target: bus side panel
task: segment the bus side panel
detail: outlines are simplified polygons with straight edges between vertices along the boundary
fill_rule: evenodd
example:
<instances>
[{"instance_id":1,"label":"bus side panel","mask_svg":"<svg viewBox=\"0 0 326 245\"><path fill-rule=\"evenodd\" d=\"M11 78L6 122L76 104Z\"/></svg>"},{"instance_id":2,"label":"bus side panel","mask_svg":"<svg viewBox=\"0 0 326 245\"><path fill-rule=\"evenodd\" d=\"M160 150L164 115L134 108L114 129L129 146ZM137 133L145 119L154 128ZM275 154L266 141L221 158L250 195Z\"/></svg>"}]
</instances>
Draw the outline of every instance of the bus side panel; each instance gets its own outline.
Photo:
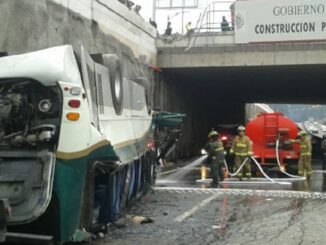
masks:
<instances>
[{"instance_id":1,"label":"bus side panel","mask_svg":"<svg viewBox=\"0 0 326 245\"><path fill-rule=\"evenodd\" d=\"M112 146L107 145L93 150L90 154L85 157L68 160L57 159L57 162L54 183L54 192L58 198L60 213L60 240L65 241L70 240L76 229L80 228L80 224L82 223L82 210L85 191L87 164L101 159L116 161L117 157L113 150ZM86 197L87 200L90 197Z\"/></svg>"},{"instance_id":2,"label":"bus side panel","mask_svg":"<svg viewBox=\"0 0 326 245\"><path fill-rule=\"evenodd\" d=\"M60 236L59 240L66 241L70 239L70 238L78 227L81 207L81 203L83 188L85 182L86 170L86 164L87 160L85 157L81 159L71 160L57 160L55 176L54 183L54 191L57 196L59 201L60 213Z\"/></svg>"}]
</instances>

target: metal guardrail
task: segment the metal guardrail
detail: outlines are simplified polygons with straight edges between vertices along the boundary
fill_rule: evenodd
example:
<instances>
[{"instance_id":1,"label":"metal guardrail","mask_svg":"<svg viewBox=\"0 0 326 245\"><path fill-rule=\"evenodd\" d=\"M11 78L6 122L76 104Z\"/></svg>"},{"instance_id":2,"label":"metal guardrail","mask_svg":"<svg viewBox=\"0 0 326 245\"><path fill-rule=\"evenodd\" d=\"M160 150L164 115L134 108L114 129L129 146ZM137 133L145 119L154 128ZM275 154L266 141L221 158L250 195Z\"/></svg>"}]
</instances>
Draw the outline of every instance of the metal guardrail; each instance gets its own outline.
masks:
<instances>
[{"instance_id":1,"label":"metal guardrail","mask_svg":"<svg viewBox=\"0 0 326 245\"><path fill-rule=\"evenodd\" d=\"M189 51L195 44L198 37L200 35L203 33L209 33L229 31L234 31L234 1L214 1L208 5L200 15L198 19L195 27L193 33L189 37L188 44L185 50L185 52ZM221 16L224 12L224 16L229 15L231 16L231 22L225 22L221 21ZM230 4L229 10L222 9L220 4Z\"/></svg>"}]
</instances>

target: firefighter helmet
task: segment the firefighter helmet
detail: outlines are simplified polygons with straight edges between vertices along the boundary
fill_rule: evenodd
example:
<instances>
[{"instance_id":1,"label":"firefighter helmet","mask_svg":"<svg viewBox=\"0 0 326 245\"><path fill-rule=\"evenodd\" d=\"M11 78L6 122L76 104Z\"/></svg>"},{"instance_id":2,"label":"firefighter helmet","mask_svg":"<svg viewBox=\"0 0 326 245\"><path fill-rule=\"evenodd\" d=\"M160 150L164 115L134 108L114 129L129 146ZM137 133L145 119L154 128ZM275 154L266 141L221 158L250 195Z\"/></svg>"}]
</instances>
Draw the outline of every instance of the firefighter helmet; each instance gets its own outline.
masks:
<instances>
[{"instance_id":1,"label":"firefighter helmet","mask_svg":"<svg viewBox=\"0 0 326 245\"><path fill-rule=\"evenodd\" d=\"M218 136L219 134L217 131L213 130L209 132L208 137L209 138L213 137L214 136Z\"/></svg>"},{"instance_id":2,"label":"firefighter helmet","mask_svg":"<svg viewBox=\"0 0 326 245\"><path fill-rule=\"evenodd\" d=\"M237 131L241 132L245 132L246 129L245 128L243 125L240 125L237 129Z\"/></svg>"}]
</instances>

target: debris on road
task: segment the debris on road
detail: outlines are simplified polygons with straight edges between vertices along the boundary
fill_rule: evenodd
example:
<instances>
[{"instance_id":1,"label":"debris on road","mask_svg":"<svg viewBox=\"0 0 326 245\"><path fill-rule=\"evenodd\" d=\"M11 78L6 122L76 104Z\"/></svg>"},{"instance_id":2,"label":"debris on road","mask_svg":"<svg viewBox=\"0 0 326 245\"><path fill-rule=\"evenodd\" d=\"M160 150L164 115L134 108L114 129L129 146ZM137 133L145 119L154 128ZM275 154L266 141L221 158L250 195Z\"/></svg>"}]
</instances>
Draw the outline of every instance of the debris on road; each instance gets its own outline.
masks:
<instances>
[{"instance_id":1,"label":"debris on road","mask_svg":"<svg viewBox=\"0 0 326 245\"><path fill-rule=\"evenodd\" d=\"M151 223L155 222L153 220L147 217L141 216L134 216L133 215L132 220L135 224L140 224Z\"/></svg>"},{"instance_id":2,"label":"debris on road","mask_svg":"<svg viewBox=\"0 0 326 245\"><path fill-rule=\"evenodd\" d=\"M77 229L74 234L72 240L76 242L87 242L91 240L91 233L88 233L85 229L79 230L81 229Z\"/></svg>"},{"instance_id":3,"label":"debris on road","mask_svg":"<svg viewBox=\"0 0 326 245\"><path fill-rule=\"evenodd\" d=\"M220 229L222 227L219 225L212 225L212 229Z\"/></svg>"}]
</instances>

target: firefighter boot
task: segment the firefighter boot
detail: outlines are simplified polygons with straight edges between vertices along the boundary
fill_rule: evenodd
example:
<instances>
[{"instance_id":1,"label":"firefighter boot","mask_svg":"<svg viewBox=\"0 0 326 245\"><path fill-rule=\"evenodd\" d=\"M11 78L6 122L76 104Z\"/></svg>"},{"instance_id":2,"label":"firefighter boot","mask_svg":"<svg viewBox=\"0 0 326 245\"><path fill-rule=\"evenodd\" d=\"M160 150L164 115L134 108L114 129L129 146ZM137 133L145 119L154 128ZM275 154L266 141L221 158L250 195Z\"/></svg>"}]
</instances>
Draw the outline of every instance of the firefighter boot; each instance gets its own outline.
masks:
<instances>
[{"instance_id":1,"label":"firefighter boot","mask_svg":"<svg viewBox=\"0 0 326 245\"><path fill-rule=\"evenodd\" d=\"M246 173L246 177L249 182L251 179L251 173Z\"/></svg>"},{"instance_id":2,"label":"firefighter boot","mask_svg":"<svg viewBox=\"0 0 326 245\"><path fill-rule=\"evenodd\" d=\"M306 178L309 182L311 179L311 172L306 171Z\"/></svg>"},{"instance_id":3,"label":"firefighter boot","mask_svg":"<svg viewBox=\"0 0 326 245\"><path fill-rule=\"evenodd\" d=\"M219 164L215 161L214 160L211 164L210 169L211 167L211 173L213 181L212 182L212 187L218 187L219 181Z\"/></svg>"},{"instance_id":4,"label":"firefighter boot","mask_svg":"<svg viewBox=\"0 0 326 245\"><path fill-rule=\"evenodd\" d=\"M243 177L242 173L239 173L237 176L240 182L241 180L242 182L242 177Z\"/></svg>"},{"instance_id":5,"label":"firefighter boot","mask_svg":"<svg viewBox=\"0 0 326 245\"><path fill-rule=\"evenodd\" d=\"M224 168L221 166L223 166L220 162L219 164L219 180L221 183L224 179L225 173L226 172Z\"/></svg>"},{"instance_id":6,"label":"firefighter boot","mask_svg":"<svg viewBox=\"0 0 326 245\"><path fill-rule=\"evenodd\" d=\"M251 179L251 166L249 162L247 162L244 167L245 171L245 174L248 181ZM250 161L249 159L248 161Z\"/></svg>"}]
</instances>

